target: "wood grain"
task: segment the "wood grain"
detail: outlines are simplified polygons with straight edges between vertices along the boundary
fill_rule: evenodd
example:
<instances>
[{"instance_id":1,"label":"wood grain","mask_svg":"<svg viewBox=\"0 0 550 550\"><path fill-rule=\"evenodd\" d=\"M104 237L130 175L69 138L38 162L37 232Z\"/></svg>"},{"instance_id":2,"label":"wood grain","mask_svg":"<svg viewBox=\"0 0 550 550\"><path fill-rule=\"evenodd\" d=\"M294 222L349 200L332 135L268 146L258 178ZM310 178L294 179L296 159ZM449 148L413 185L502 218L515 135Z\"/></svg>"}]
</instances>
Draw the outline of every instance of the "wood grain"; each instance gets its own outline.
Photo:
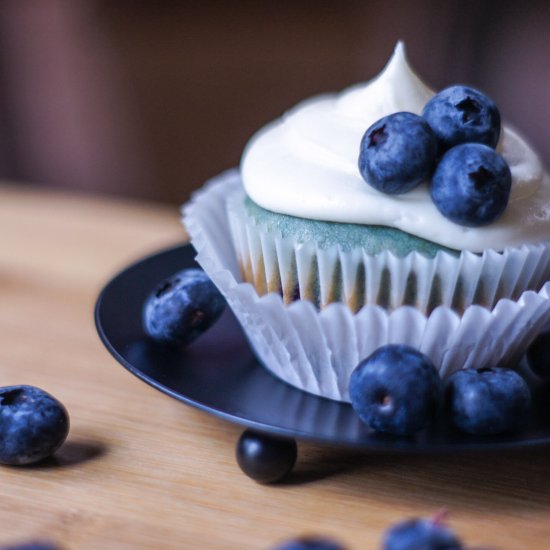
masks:
<instances>
[{"instance_id":1,"label":"wood grain","mask_svg":"<svg viewBox=\"0 0 550 550\"><path fill-rule=\"evenodd\" d=\"M276 486L260 486L241 474L234 460L234 444L241 430L169 399L126 373L102 347L93 324L93 304L103 284L122 267L141 256L184 240L177 210L156 205L68 195L0 184L0 369L2 385L25 383L37 385L56 395L71 412L71 432L67 442L50 462L31 468L1 468L0 543L40 538L52 540L69 549L169 548L268 549L284 539L306 533L320 533L338 538L352 550L378 548L384 528L406 516L429 516L446 507L450 512L450 523L469 545L485 545L504 550L548 548L550 532L550 464L548 451L536 450L488 455L403 456L356 454L313 445L300 445L299 465L288 483Z\"/></svg>"}]
</instances>

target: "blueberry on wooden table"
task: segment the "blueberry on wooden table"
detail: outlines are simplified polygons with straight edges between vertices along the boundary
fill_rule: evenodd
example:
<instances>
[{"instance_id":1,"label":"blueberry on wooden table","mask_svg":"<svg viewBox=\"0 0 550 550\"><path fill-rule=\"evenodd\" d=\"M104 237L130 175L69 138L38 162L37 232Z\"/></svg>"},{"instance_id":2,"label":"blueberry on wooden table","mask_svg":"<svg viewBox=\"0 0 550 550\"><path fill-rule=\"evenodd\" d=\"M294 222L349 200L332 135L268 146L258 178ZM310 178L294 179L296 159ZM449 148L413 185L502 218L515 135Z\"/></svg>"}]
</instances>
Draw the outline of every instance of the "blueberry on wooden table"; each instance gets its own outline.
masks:
<instances>
[{"instance_id":1,"label":"blueberry on wooden table","mask_svg":"<svg viewBox=\"0 0 550 550\"><path fill-rule=\"evenodd\" d=\"M408 192L431 175L436 157L437 149L437 139L426 121L417 115L407 112L399 112L382 118L368 128L361 141L359 157L359 170L364 180L375 189L386 194L400 194Z\"/></svg>"},{"instance_id":2,"label":"blueberry on wooden table","mask_svg":"<svg viewBox=\"0 0 550 550\"><path fill-rule=\"evenodd\" d=\"M439 140L441 151L445 151L456 145L467 143L481 143L493 148L497 145L501 128L501 119L499 111L494 102L479 90L462 85L455 85L438 92L425 106L421 115L428 123Z\"/></svg>"},{"instance_id":3,"label":"blueberry on wooden table","mask_svg":"<svg viewBox=\"0 0 550 550\"><path fill-rule=\"evenodd\" d=\"M0 550L62 550L59 546L50 542L42 542L36 541L34 542L29 542L17 544L12 544L5 546L0 547Z\"/></svg>"},{"instance_id":4,"label":"blueberry on wooden table","mask_svg":"<svg viewBox=\"0 0 550 550\"><path fill-rule=\"evenodd\" d=\"M471 368L456 372L448 380L446 391L447 408L454 424L457 428L464 432L477 435L489 435L502 433L520 427L525 417L531 401L530 391L524 379L516 372L510 369L498 368L484 368L478 370Z\"/></svg>"},{"instance_id":5,"label":"blueberry on wooden table","mask_svg":"<svg viewBox=\"0 0 550 550\"><path fill-rule=\"evenodd\" d=\"M274 550L345 550L345 547L338 542L324 537L314 536L305 536L299 538L287 541L275 547Z\"/></svg>"},{"instance_id":6,"label":"blueberry on wooden table","mask_svg":"<svg viewBox=\"0 0 550 550\"><path fill-rule=\"evenodd\" d=\"M189 344L209 328L220 316L225 308L225 302L222 296L210 279L200 268L188 268L173 275L160 284L151 294L146 301L143 312L143 324L145 332L154 340L160 343L176 346L183 346Z\"/></svg>"},{"instance_id":7,"label":"blueberry on wooden table","mask_svg":"<svg viewBox=\"0 0 550 550\"><path fill-rule=\"evenodd\" d=\"M410 346L391 344L379 348L357 366L350 377L349 390L352 406L363 422L376 431L398 435L410 435L426 427L431 421L440 402L442 391L442 385L438 372L428 357Z\"/></svg>"},{"instance_id":8,"label":"blueberry on wooden table","mask_svg":"<svg viewBox=\"0 0 550 550\"><path fill-rule=\"evenodd\" d=\"M36 387L25 385L0 387L0 463L7 465L23 465L37 462L51 455L60 447L67 437L69 429L69 416L64 406L56 399L45 391Z\"/></svg>"},{"instance_id":9,"label":"blueberry on wooden table","mask_svg":"<svg viewBox=\"0 0 550 550\"><path fill-rule=\"evenodd\" d=\"M484 226L496 221L504 212L508 204L512 181L510 168L504 159L492 149L482 144L470 143L454 147L447 152L438 163L431 182L430 192L433 202L442 215L457 224L470 227Z\"/></svg>"},{"instance_id":10,"label":"blueberry on wooden table","mask_svg":"<svg viewBox=\"0 0 550 550\"><path fill-rule=\"evenodd\" d=\"M388 529L384 536L382 546L382 550L460 550L464 548L461 542L456 536L453 531L437 520L429 519L411 519L399 523Z\"/></svg>"}]
</instances>

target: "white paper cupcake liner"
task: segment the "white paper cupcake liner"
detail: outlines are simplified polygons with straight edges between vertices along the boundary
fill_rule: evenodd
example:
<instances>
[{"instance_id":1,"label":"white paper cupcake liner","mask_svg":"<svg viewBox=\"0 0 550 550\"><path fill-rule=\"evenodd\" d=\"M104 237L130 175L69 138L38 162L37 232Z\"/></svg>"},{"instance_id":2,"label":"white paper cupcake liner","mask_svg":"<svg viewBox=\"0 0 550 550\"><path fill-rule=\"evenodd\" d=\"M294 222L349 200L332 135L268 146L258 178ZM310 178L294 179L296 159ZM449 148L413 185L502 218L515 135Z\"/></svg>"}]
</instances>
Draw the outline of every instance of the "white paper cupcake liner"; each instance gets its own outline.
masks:
<instances>
[{"instance_id":1,"label":"white paper cupcake liner","mask_svg":"<svg viewBox=\"0 0 550 550\"><path fill-rule=\"evenodd\" d=\"M492 365L514 365L543 326L550 321L550 282L545 283L539 291L524 291L516 300L500 299L492 309L476 305L467 306L461 315L444 304L426 314L416 307L402 306L390 311L377 305L367 305L355 314L343 303L333 303L320 310L307 300L298 300L286 305L279 294L271 293L259 296L252 284L242 283L236 254L232 242L226 210L226 197L241 185L238 171L229 171L217 177L200 190L183 209L183 222L198 253L197 260L223 294L242 326L259 360L278 377L305 391L340 401L349 401L347 384L351 373L359 361L381 346L390 343L408 344L429 356L443 377L462 368Z\"/></svg>"},{"instance_id":2,"label":"white paper cupcake liner","mask_svg":"<svg viewBox=\"0 0 550 550\"><path fill-rule=\"evenodd\" d=\"M287 304L299 298L311 301L321 308L333 302L343 302L354 312L366 305L378 305L390 310L405 305L410 305L428 314L440 304L461 312L474 303L491 309L502 298L516 299L526 290L539 290L550 277L550 243L512 248L500 253L489 250L480 255L463 251L458 257L441 250L432 259L414 251L405 257L398 257L387 251L373 256L358 248L346 251L336 245L324 249L312 242L300 243L291 237L283 238L280 233L260 224L246 212L244 205L245 192L239 185L227 198L228 219L241 272L245 281L252 283L260 295L270 292L279 292Z\"/></svg>"}]
</instances>

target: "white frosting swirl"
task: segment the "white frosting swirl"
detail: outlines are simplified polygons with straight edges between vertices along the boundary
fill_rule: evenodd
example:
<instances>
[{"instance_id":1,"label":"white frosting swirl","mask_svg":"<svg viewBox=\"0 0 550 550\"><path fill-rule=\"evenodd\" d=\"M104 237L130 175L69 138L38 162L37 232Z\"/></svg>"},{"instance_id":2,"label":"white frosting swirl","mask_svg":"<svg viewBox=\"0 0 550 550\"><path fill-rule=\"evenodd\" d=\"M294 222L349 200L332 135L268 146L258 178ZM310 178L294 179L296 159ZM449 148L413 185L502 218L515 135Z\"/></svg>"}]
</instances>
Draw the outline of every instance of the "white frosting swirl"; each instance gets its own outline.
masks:
<instances>
[{"instance_id":1,"label":"white frosting swirl","mask_svg":"<svg viewBox=\"0 0 550 550\"><path fill-rule=\"evenodd\" d=\"M414 73L407 63L403 45L399 42L391 59L381 74L372 81L354 86L336 95L324 95L307 100L258 132L246 146L241 164L243 182L247 193L256 203L272 211L312 219L340 222L391 226L451 248L479 252L488 248L501 250L507 247L550 240L550 177L544 171L537 155L516 132L504 125L497 149L510 165L512 176L512 189L509 203L503 216L493 224L479 228L468 228L453 223L442 216L431 201L426 182L404 195L384 195L365 183L358 170L359 145L366 128L382 117L402 110L420 114L425 104L435 94Z\"/></svg>"}]
</instances>

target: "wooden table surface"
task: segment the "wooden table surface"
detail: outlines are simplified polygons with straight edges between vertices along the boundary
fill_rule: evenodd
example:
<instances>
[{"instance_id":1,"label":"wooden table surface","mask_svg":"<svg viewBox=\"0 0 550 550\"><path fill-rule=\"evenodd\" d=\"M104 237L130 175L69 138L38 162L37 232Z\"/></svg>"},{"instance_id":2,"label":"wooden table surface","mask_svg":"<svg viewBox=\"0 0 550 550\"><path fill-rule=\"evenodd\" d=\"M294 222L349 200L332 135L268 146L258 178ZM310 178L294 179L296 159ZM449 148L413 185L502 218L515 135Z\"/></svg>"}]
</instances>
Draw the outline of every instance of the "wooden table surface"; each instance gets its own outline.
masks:
<instances>
[{"instance_id":1,"label":"wooden table surface","mask_svg":"<svg viewBox=\"0 0 550 550\"><path fill-rule=\"evenodd\" d=\"M93 311L95 300L104 283L121 268L144 255L184 240L177 209L163 206L50 192L27 186L0 185L0 191L0 368L2 385L29 384L40 386L62 400L71 414L71 431L67 441L54 458L37 467L1 467L0 544L38 538L55 541L65 549L112 548L269 549L284 539L307 533L328 535L345 543L349 550L378 549L384 528L408 516L430 516L445 508L449 510L449 523L468 544L506 550L550 548L550 453L540 449L488 455L398 456L361 454L301 443L297 468L286 484L263 487L243 475L234 461L234 446L241 429L170 399L127 373L105 350L94 330Z\"/></svg>"}]
</instances>

